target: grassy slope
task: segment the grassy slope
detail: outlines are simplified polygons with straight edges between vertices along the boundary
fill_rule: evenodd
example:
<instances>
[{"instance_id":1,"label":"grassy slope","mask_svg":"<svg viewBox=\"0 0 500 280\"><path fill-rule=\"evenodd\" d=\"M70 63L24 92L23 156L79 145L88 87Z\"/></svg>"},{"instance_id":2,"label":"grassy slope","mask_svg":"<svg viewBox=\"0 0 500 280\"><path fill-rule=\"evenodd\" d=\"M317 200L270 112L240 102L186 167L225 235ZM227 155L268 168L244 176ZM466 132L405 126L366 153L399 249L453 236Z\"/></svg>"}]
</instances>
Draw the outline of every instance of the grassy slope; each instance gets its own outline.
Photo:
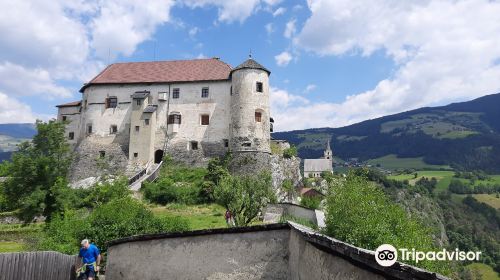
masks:
<instances>
[{"instance_id":1,"label":"grassy slope","mask_svg":"<svg viewBox=\"0 0 500 280\"><path fill-rule=\"evenodd\" d=\"M500 276L493 270L493 268L485 264L479 263L474 263L466 266L471 269L476 270L480 273L482 277L480 278L483 280L500 280Z\"/></svg>"},{"instance_id":2,"label":"grassy slope","mask_svg":"<svg viewBox=\"0 0 500 280\"><path fill-rule=\"evenodd\" d=\"M427 164L423 161L422 157L414 158L398 158L396 155L392 154L386 156L374 159L369 160L368 163L374 165L380 164L380 166L389 169L422 169L450 169L450 167L446 165L433 165Z\"/></svg>"},{"instance_id":3,"label":"grassy slope","mask_svg":"<svg viewBox=\"0 0 500 280\"><path fill-rule=\"evenodd\" d=\"M189 205L175 204L169 204L164 207L151 207L152 211L158 216L167 216L172 217L179 216L183 218L187 219L191 230L207 229L216 228L221 228L226 227L225 219L224 216L225 210L222 206L215 204Z\"/></svg>"}]
</instances>

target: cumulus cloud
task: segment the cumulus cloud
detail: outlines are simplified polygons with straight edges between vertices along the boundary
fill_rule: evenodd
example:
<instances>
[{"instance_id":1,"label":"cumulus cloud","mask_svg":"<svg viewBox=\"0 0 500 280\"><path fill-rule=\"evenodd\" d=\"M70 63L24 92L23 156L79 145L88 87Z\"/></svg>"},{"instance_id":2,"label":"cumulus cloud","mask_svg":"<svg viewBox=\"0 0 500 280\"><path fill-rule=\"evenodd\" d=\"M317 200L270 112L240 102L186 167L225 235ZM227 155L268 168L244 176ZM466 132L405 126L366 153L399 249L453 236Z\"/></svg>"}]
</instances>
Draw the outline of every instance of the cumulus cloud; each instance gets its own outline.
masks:
<instances>
[{"instance_id":1,"label":"cumulus cloud","mask_svg":"<svg viewBox=\"0 0 500 280\"><path fill-rule=\"evenodd\" d=\"M181 2L191 8L196 8L209 6L213 6L217 7L218 11L218 21L223 22L231 23L236 21L243 22L254 12L261 2L260 0L233 0L229 1L223 0L185 0ZM275 1L266 1L267 5L276 4Z\"/></svg>"},{"instance_id":2,"label":"cumulus cloud","mask_svg":"<svg viewBox=\"0 0 500 280\"><path fill-rule=\"evenodd\" d=\"M33 123L37 119L47 120L54 117L50 115L40 115L34 114L29 106L1 92L0 93L0 120L4 123Z\"/></svg>"},{"instance_id":3,"label":"cumulus cloud","mask_svg":"<svg viewBox=\"0 0 500 280\"><path fill-rule=\"evenodd\" d=\"M296 32L296 19L291 19L293 20L288 21L285 28L284 35L285 38L291 38Z\"/></svg>"},{"instance_id":4,"label":"cumulus cloud","mask_svg":"<svg viewBox=\"0 0 500 280\"><path fill-rule=\"evenodd\" d=\"M273 23L269 23L265 25L265 29L267 34L269 35L273 33L274 32L274 28Z\"/></svg>"},{"instance_id":5,"label":"cumulus cloud","mask_svg":"<svg viewBox=\"0 0 500 280\"><path fill-rule=\"evenodd\" d=\"M304 93L309 93L315 90L318 87L314 84L311 84L307 85L304 91Z\"/></svg>"},{"instance_id":6,"label":"cumulus cloud","mask_svg":"<svg viewBox=\"0 0 500 280\"><path fill-rule=\"evenodd\" d=\"M275 56L275 59L278 66L286 66L289 64L292 59L292 55L287 51L283 51L283 52Z\"/></svg>"},{"instance_id":7,"label":"cumulus cloud","mask_svg":"<svg viewBox=\"0 0 500 280\"><path fill-rule=\"evenodd\" d=\"M345 101L337 104L318 104L288 109L289 116L297 116L299 112L303 112L304 120L321 112L325 114L319 122L326 126L340 126L367 119L423 106L447 103L453 101L469 99L499 91L500 63L500 25L497 18L500 13L500 2L483 0L404 1L396 0L379 0L361 3L347 0L311 0L307 2L312 14L300 32L293 38L294 44L300 48L322 55L357 55L368 56L377 51L383 51L394 61L395 69L391 76L379 82L373 89L347 97ZM308 121L298 121L297 125L290 121L290 128L303 128L309 125Z\"/></svg>"},{"instance_id":8,"label":"cumulus cloud","mask_svg":"<svg viewBox=\"0 0 500 280\"><path fill-rule=\"evenodd\" d=\"M282 15L286 12L286 8L282 7L280 7L273 12L273 17L278 17L276 16Z\"/></svg>"}]
</instances>

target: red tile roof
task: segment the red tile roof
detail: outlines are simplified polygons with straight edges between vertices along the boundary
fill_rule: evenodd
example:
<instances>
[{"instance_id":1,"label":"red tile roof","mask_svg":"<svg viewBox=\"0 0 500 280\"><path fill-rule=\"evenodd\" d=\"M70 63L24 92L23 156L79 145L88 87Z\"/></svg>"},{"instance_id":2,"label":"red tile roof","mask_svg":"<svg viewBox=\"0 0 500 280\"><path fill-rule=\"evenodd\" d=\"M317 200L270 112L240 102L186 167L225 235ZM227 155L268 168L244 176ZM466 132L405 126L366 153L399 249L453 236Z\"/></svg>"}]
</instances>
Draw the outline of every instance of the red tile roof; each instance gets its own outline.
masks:
<instances>
[{"instance_id":1,"label":"red tile roof","mask_svg":"<svg viewBox=\"0 0 500 280\"><path fill-rule=\"evenodd\" d=\"M68 103L57 105L55 106L57 107L72 107L81 106L81 101L76 101Z\"/></svg>"},{"instance_id":2,"label":"red tile roof","mask_svg":"<svg viewBox=\"0 0 500 280\"><path fill-rule=\"evenodd\" d=\"M232 69L230 65L216 58L210 59L181 60L173 61L136 62L124 63L116 63L110 65L88 83L83 86L81 92L90 85L97 84L147 83L176 82L206 81L217 80L227 80Z\"/></svg>"}]
</instances>

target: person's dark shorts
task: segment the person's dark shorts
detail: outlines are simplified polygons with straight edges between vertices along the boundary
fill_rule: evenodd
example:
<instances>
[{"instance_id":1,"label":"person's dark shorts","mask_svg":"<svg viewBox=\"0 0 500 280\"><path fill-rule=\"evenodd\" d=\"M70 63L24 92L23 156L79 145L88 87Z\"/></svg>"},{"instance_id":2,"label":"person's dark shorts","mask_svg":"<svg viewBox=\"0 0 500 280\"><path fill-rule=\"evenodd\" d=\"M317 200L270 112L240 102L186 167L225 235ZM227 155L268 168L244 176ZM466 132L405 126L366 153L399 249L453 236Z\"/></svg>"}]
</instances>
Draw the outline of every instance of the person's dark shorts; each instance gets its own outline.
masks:
<instances>
[{"instance_id":1,"label":"person's dark shorts","mask_svg":"<svg viewBox=\"0 0 500 280\"><path fill-rule=\"evenodd\" d=\"M94 267L87 267L85 272L81 274L79 278L77 279L83 279L81 280L88 279L90 277L94 279L95 279L96 272L95 274L95 272Z\"/></svg>"}]
</instances>

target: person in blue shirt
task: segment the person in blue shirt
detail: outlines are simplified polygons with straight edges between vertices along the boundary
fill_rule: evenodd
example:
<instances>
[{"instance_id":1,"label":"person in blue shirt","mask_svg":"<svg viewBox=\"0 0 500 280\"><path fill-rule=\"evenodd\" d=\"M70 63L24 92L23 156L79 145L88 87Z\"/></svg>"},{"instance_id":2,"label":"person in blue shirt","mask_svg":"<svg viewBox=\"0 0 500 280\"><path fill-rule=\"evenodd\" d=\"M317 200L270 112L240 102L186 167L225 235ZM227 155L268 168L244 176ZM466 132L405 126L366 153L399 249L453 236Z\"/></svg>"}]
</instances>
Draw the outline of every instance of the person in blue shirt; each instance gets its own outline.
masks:
<instances>
[{"instance_id":1,"label":"person in blue shirt","mask_svg":"<svg viewBox=\"0 0 500 280\"><path fill-rule=\"evenodd\" d=\"M100 267L99 267L101 259L101 255L99 249L95 245L90 243L88 239L81 240L81 248L79 252L79 262L77 271L81 271L80 274L81 279L94 280L97 272L99 272Z\"/></svg>"}]
</instances>

